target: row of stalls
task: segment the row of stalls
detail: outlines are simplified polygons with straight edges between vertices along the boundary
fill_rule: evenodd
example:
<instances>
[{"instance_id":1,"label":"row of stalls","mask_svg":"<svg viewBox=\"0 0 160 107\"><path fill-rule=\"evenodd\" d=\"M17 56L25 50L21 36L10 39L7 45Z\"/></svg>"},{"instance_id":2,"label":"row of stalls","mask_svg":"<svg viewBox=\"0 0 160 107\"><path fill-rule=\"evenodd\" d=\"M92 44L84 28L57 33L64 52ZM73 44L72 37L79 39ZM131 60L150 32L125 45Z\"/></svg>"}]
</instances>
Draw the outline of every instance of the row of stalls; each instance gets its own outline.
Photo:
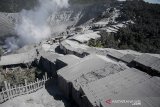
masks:
<instances>
[{"instance_id":1,"label":"row of stalls","mask_svg":"<svg viewBox=\"0 0 160 107\"><path fill-rule=\"evenodd\" d=\"M129 54L117 55L120 56L115 58L115 56L113 56L118 54L111 54L106 57L106 59L94 54L95 55L89 55L85 57L80 59L77 57L73 56L69 56L59 59L60 62L65 62L65 66L57 71L58 79L58 84L61 90L68 99L72 99L81 107L106 107L108 106L106 102L109 99L113 100L112 106L115 107L126 107L131 106L138 101L138 105L144 105L145 107L149 107L152 105L155 107L159 107L160 103L159 102L160 94L158 90L160 89L160 88L159 84L160 80L159 76L153 71L156 75L150 75L147 70L147 69L142 70L137 68L134 64L132 64L132 67L128 66L125 65L131 63L132 63L137 61L137 66L141 66L143 64L138 64L138 60L142 58L146 55L148 55L153 58L156 56L148 54L135 55ZM121 100L132 101L132 103L123 104L125 103L123 103L119 104L114 102L114 101L118 101L116 100ZM151 64L154 69L158 69L158 63L156 62ZM145 63L152 61L152 60L147 59L150 57L143 59ZM110 58L116 61L114 63L108 58ZM156 61L160 61L158 57L156 57ZM72 61L70 60L68 59L72 59Z\"/></svg>"},{"instance_id":2,"label":"row of stalls","mask_svg":"<svg viewBox=\"0 0 160 107\"><path fill-rule=\"evenodd\" d=\"M81 104L87 105L85 107L90 107L89 104L89 102L83 102L88 100L85 99L84 101L85 96L84 91L83 93L82 87L87 85L88 84L103 78L107 76L112 75L125 70L126 68L127 70L126 66L123 66L123 65L110 62L107 61L97 55L89 55L82 59L78 60L75 60L78 58L75 58L74 63L63 68L58 70L57 72L58 76L58 84L61 90L68 99L72 99L81 107L83 107ZM72 58L73 60L73 57L69 57ZM62 59L61 61L63 61Z\"/></svg>"},{"instance_id":3,"label":"row of stalls","mask_svg":"<svg viewBox=\"0 0 160 107\"><path fill-rule=\"evenodd\" d=\"M108 55L102 57L101 55L93 54L88 55L82 58L70 54L68 55L63 55L57 54L53 52L40 52L39 59L39 67L44 71L48 72L52 76L58 79L58 85L60 89L68 99L72 99L81 107L107 107L108 105L107 100L112 101L112 106L116 107L123 107L127 106L127 107L131 105L131 103L124 104L118 104L113 101L118 100L124 100L131 99L129 100L141 101L137 104L145 105L145 107L150 107L150 105L154 105L155 107L159 107L160 103L158 102L160 95L159 91L160 87L159 83L160 81L159 75L160 71L159 63L160 59L158 55L146 54L134 54L124 53L117 51L111 51L106 54ZM25 53L3 56L0 63L1 65L6 66L21 64L26 64L34 62L38 58L36 50L33 50ZM149 75L153 73L155 75Z\"/></svg>"},{"instance_id":4,"label":"row of stalls","mask_svg":"<svg viewBox=\"0 0 160 107\"><path fill-rule=\"evenodd\" d=\"M36 50L32 50L25 53L4 56L1 58L0 65L7 66L21 64L27 64L35 62L38 58L39 60L37 64L42 70L47 72L52 76L58 79L58 85L60 89L68 99L72 99L81 107L108 107L108 102L114 107L123 107L132 105L132 103L123 104L125 103L118 104L113 101L120 100L130 100L141 101L137 104L143 105L146 107L154 106L155 107L159 107L160 105L159 101L160 95L159 91L160 87L159 83L160 81L159 75L160 73L160 58L158 55L146 54L136 54L126 53L118 51L107 51L106 56L102 55L94 54L90 54L85 51L89 48L85 45L81 44L80 49L78 44L73 44L74 40L66 40L61 43L61 48L68 49L66 53L67 55L61 55L54 52L40 52L38 55ZM79 54L73 53L75 50L83 53ZM74 50L70 45L74 46Z\"/></svg>"},{"instance_id":5,"label":"row of stalls","mask_svg":"<svg viewBox=\"0 0 160 107\"><path fill-rule=\"evenodd\" d=\"M117 61L119 61L123 62L127 65L131 67L132 67L142 70L142 71L147 73L153 76L160 76L160 56L156 54L147 54L147 53L139 55L131 54L123 54L119 52L111 52L113 53L108 53L107 56Z\"/></svg>"}]
</instances>

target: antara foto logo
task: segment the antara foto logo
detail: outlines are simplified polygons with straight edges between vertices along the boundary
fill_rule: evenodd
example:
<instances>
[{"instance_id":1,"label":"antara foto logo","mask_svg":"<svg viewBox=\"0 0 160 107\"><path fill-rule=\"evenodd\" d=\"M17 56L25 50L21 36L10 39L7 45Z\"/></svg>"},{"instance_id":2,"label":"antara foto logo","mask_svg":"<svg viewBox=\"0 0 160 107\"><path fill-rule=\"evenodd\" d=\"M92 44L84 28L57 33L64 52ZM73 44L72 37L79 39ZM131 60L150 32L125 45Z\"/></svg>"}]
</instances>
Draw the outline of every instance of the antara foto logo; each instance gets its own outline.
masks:
<instances>
[{"instance_id":1,"label":"antara foto logo","mask_svg":"<svg viewBox=\"0 0 160 107\"><path fill-rule=\"evenodd\" d=\"M141 103L141 100L115 100L109 99L105 101L107 105L116 104L130 104L134 106L138 106L139 105L140 107Z\"/></svg>"},{"instance_id":2,"label":"antara foto logo","mask_svg":"<svg viewBox=\"0 0 160 107\"><path fill-rule=\"evenodd\" d=\"M111 99L107 99L109 100L106 100L107 105L108 104L112 104L112 100Z\"/></svg>"}]
</instances>

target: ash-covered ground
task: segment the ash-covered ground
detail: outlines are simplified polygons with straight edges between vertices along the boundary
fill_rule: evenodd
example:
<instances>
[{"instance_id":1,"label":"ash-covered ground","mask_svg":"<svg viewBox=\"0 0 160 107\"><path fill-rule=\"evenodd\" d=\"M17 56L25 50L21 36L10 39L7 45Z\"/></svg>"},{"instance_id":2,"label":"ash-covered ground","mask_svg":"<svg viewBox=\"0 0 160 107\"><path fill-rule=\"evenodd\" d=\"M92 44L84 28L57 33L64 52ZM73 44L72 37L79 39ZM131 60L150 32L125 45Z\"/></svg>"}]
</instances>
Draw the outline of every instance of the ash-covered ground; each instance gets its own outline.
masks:
<instances>
[{"instance_id":1,"label":"ash-covered ground","mask_svg":"<svg viewBox=\"0 0 160 107\"><path fill-rule=\"evenodd\" d=\"M160 90L160 65L160 60L159 27L160 23L158 11L159 12L160 5L147 3L139 0L131 1L103 0L95 3L94 0L90 2L81 1L55 0L39 0L39 5L36 5L32 10L25 10L15 13L10 13L0 12L0 32L1 44L0 75L0 92L4 86L3 82L5 81L9 82L13 85L24 84L24 78L33 83L37 78L41 79L46 72L50 79L46 83L45 88L41 89L34 93L17 97L0 104L0 107L22 107L20 106L28 107L78 107L104 107L109 106L106 104L113 104L112 107L127 107L133 105L148 107L159 107L160 105L159 101L160 97L159 88ZM4 98L3 94L0 94L0 101Z\"/></svg>"}]
</instances>

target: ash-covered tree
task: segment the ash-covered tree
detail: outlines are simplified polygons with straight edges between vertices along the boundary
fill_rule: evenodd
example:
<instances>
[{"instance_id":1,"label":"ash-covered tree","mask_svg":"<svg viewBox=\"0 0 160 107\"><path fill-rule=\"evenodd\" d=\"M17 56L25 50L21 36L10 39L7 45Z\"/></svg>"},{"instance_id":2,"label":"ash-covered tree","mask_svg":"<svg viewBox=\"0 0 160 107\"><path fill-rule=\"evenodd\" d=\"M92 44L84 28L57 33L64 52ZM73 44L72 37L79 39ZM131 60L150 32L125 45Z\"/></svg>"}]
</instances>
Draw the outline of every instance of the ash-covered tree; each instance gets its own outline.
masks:
<instances>
[{"instance_id":1,"label":"ash-covered tree","mask_svg":"<svg viewBox=\"0 0 160 107\"><path fill-rule=\"evenodd\" d=\"M147 3L142 0L132 0L134 1L129 1L123 2L123 5L119 8L121 13L119 17L115 20L119 22L131 20L135 23L133 24L129 24L127 27L119 29L119 31L115 34L109 35L104 33L100 33L104 36L106 36L107 39L103 38L102 41L103 48L104 47L108 48L125 49L130 49L142 52L156 53L160 53L160 5L158 4L151 4Z\"/></svg>"}]
</instances>

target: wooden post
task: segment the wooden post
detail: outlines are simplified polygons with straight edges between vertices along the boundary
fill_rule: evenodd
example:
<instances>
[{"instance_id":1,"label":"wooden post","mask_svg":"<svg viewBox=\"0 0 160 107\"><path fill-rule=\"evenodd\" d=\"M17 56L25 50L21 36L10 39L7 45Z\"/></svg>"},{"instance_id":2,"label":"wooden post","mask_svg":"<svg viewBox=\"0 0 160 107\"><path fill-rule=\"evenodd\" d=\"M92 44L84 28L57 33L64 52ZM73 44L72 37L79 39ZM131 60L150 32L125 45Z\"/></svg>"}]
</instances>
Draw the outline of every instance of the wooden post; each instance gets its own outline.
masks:
<instances>
[{"instance_id":1,"label":"wooden post","mask_svg":"<svg viewBox=\"0 0 160 107\"><path fill-rule=\"evenodd\" d=\"M15 98L17 95L17 86L15 84L14 88L15 86Z\"/></svg>"},{"instance_id":2,"label":"wooden post","mask_svg":"<svg viewBox=\"0 0 160 107\"><path fill-rule=\"evenodd\" d=\"M35 91L35 82L33 82L33 91Z\"/></svg>"},{"instance_id":3,"label":"wooden post","mask_svg":"<svg viewBox=\"0 0 160 107\"><path fill-rule=\"evenodd\" d=\"M32 90L32 83L31 81L29 86L30 88L30 94Z\"/></svg>"},{"instance_id":4,"label":"wooden post","mask_svg":"<svg viewBox=\"0 0 160 107\"><path fill-rule=\"evenodd\" d=\"M4 93L0 92L0 103L4 102L3 101L3 99L2 94Z\"/></svg>"},{"instance_id":5,"label":"wooden post","mask_svg":"<svg viewBox=\"0 0 160 107\"><path fill-rule=\"evenodd\" d=\"M47 81L47 73L45 73L45 81Z\"/></svg>"},{"instance_id":6,"label":"wooden post","mask_svg":"<svg viewBox=\"0 0 160 107\"><path fill-rule=\"evenodd\" d=\"M42 81L45 81L45 75L43 75L43 77Z\"/></svg>"},{"instance_id":7,"label":"wooden post","mask_svg":"<svg viewBox=\"0 0 160 107\"><path fill-rule=\"evenodd\" d=\"M10 98L9 91L7 82L5 81L4 80L5 87L7 94L9 100Z\"/></svg>"},{"instance_id":8,"label":"wooden post","mask_svg":"<svg viewBox=\"0 0 160 107\"><path fill-rule=\"evenodd\" d=\"M5 91L3 87L2 89L2 97L4 102L5 100L5 96L4 93L5 95L4 91Z\"/></svg>"},{"instance_id":9,"label":"wooden post","mask_svg":"<svg viewBox=\"0 0 160 107\"><path fill-rule=\"evenodd\" d=\"M39 87L39 79L37 77L37 91Z\"/></svg>"},{"instance_id":10,"label":"wooden post","mask_svg":"<svg viewBox=\"0 0 160 107\"><path fill-rule=\"evenodd\" d=\"M33 91L33 82L31 82L31 94Z\"/></svg>"},{"instance_id":11,"label":"wooden post","mask_svg":"<svg viewBox=\"0 0 160 107\"><path fill-rule=\"evenodd\" d=\"M10 97L11 100L12 98L11 86L9 82L8 84L8 90Z\"/></svg>"},{"instance_id":12,"label":"wooden post","mask_svg":"<svg viewBox=\"0 0 160 107\"><path fill-rule=\"evenodd\" d=\"M16 95L16 93L15 86L13 86L13 91L12 89L13 95L13 99Z\"/></svg>"},{"instance_id":13,"label":"wooden post","mask_svg":"<svg viewBox=\"0 0 160 107\"><path fill-rule=\"evenodd\" d=\"M27 81L25 78L25 82L26 92L28 95L28 90Z\"/></svg>"},{"instance_id":14,"label":"wooden post","mask_svg":"<svg viewBox=\"0 0 160 107\"><path fill-rule=\"evenodd\" d=\"M21 94L20 85L18 85L18 96L22 95Z\"/></svg>"}]
</instances>

